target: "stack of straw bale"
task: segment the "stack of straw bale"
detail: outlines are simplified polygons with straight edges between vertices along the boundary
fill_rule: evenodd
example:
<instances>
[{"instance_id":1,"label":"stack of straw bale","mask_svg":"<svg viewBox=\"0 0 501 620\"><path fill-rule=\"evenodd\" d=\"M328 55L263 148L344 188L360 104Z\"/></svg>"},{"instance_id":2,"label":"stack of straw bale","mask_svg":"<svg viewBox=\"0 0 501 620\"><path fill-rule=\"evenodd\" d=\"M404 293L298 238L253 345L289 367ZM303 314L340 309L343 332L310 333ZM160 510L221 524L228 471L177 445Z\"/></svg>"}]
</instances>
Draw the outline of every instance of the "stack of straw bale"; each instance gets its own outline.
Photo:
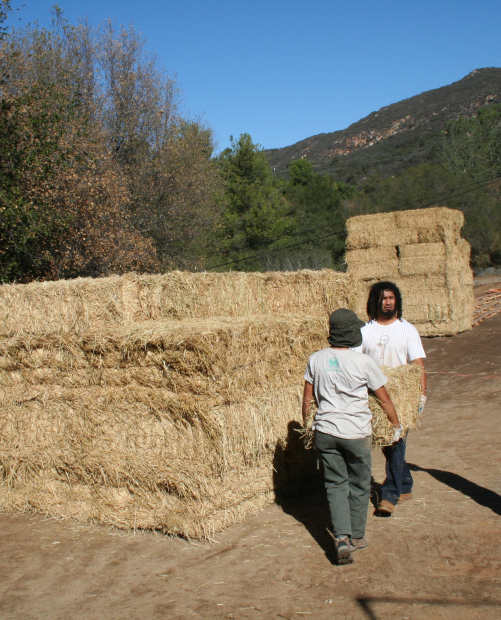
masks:
<instances>
[{"instance_id":1,"label":"stack of straw bale","mask_svg":"<svg viewBox=\"0 0 501 620\"><path fill-rule=\"evenodd\" d=\"M311 477L315 460L302 447L299 432L303 373L309 353L326 345L328 313L339 307L354 307L355 288L352 276L328 271L266 274L169 274L162 276L130 276L96 279L0 286L0 458L3 480L0 490L1 506L37 510L60 517L107 523L126 528L151 528L191 537L206 537L273 500L274 491Z\"/></svg>"},{"instance_id":2,"label":"stack of straw bale","mask_svg":"<svg viewBox=\"0 0 501 620\"><path fill-rule=\"evenodd\" d=\"M3 507L32 508L57 516L107 523L123 527L151 528L191 537L205 537L273 500L273 490L293 478L297 481L312 472L311 456L298 450L288 470L283 463L289 449L288 425L299 418L301 407L301 377L309 352L325 345L326 319L290 315L283 318L257 316L234 319L185 320L90 330L84 334L20 334L1 340L1 407L0 454L3 476L0 498Z\"/></svg>"},{"instance_id":3,"label":"stack of straw bale","mask_svg":"<svg viewBox=\"0 0 501 620\"><path fill-rule=\"evenodd\" d=\"M450 335L471 329L474 306L473 287L473 274L469 264L471 246L459 235L465 219L461 211L440 207L427 209L368 215L350 218L347 223L348 234L346 259L349 273L359 280L357 312L362 318L367 318L366 311L367 294L372 284L377 281L388 280L395 282L402 292L405 318L416 326L421 335Z\"/></svg>"},{"instance_id":4,"label":"stack of straw bale","mask_svg":"<svg viewBox=\"0 0 501 620\"><path fill-rule=\"evenodd\" d=\"M110 524L125 528L147 528L195 538L211 538L215 532L274 500L275 492L310 482L316 471L313 451L305 451L300 432L302 377L309 354L326 346L328 313L339 307L355 308L356 286L352 275L325 271L269 274L170 274L163 276L129 276L93 280L87 279L0 287L0 506L5 508L36 510L59 517ZM410 403L404 369L391 394L395 400ZM375 443L384 443L388 429L380 424Z\"/></svg>"}]
</instances>

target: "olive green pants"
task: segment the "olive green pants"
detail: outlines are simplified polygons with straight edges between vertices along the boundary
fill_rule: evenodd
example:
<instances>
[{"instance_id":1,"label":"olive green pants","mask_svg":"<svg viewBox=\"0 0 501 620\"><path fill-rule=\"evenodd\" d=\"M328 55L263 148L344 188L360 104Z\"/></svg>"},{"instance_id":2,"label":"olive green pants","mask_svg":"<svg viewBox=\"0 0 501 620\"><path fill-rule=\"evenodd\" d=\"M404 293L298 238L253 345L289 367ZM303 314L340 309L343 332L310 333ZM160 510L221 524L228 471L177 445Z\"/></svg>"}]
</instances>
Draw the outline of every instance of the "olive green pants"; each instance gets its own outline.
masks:
<instances>
[{"instance_id":1,"label":"olive green pants","mask_svg":"<svg viewBox=\"0 0 501 620\"><path fill-rule=\"evenodd\" d=\"M365 531L371 486L371 437L359 439L343 439L316 431L315 436L315 445L319 453L323 468L324 482L330 509L333 528L335 536L346 535L355 538L361 538L365 535Z\"/></svg>"}]
</instances>

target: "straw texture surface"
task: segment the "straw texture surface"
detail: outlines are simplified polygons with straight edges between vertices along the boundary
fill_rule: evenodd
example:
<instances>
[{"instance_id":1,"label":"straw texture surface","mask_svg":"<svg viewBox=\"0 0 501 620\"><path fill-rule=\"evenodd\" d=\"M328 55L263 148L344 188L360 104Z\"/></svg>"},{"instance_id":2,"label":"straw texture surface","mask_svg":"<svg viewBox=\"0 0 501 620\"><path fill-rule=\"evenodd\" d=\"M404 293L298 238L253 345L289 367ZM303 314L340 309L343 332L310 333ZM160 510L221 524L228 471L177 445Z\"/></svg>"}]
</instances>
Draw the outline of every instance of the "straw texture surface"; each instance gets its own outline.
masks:
<instances>
[{"instance_id":1,"label":"straw texture surface","mask_svg":"<svg viewBox=\"0 0 501 620\"><path fill-rule=\"evenodd\" d=\"M339 307L355 308L356 282L352 275L329 270L317 271L304 270L296 272L244 273L204 273L172 272L162 275L128 275L98 279L84 278L54 282L31 283L26 285L0 285L0 335L12 335L24 330L31 333L50 332L83 332L95 326L124 325L145 321L219 317L237 317L259 315L305 314L311 316L325 316Z\"/></svg>"},{"instance_id":2,"label":"straw texture surface","mask_svg":"<svg viewBox=\"0 0 501 620\"><path fill-rule=\"evenodd\" d=\"M367 318L366 307L368 293L373 283L383 280L393 281L399 286L403 297L404 317L416 326L421 335L449 335L470 329L474 307L473 286L473 275L470 265L470 245L459 236L464 220L463 212L443 207L360 216L349 219L347 223L348 234L346 259L348 264L348 272L356 277L359 283L356 310L361 318Z\"/></svg>"}]
</instances>

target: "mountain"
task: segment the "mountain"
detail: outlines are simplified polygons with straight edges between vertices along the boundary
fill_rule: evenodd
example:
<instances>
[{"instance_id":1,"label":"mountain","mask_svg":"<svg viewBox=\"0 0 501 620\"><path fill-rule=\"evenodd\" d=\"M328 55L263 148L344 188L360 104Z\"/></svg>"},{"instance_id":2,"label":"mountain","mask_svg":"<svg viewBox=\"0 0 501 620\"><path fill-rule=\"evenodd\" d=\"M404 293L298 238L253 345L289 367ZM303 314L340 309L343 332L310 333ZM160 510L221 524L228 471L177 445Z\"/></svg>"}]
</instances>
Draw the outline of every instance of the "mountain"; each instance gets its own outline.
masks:
<instances>
[{"instance_id":1,"label":"mountain","mask_svg":"<svg viewBox=\"0 0 501 620\"><path fill-rule=\"evenodd\" d=\"M384 176L391 176L410 166L429 160L437 146L441 130L445 128L447 122L460 116L471 116L477 114L479 108L494 103L501 102L501 68L484 68L475 70L462 79L447 86L428 91L382 108L348 127L344 130L312 136L287 147L267 150L266 154L270 163L279 175L285 175L289 162L306 157L318 171L331 173L337 180L355 183L364 177L377 172Z\"/></svg>"}]
</instances>

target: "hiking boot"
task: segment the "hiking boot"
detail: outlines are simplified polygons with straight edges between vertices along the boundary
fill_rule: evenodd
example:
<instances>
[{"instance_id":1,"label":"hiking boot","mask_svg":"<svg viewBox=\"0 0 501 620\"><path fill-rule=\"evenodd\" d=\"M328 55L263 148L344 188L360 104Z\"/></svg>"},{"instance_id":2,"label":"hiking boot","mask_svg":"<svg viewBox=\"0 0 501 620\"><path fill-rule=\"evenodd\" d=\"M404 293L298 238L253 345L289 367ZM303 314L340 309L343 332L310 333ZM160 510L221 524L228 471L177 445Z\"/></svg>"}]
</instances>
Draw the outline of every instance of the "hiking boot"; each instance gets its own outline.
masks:
<instances>
[{"instance_id":1,"label":"hiking boot","mask_svg":"<svg viewBox=\"0 0 501 620\"><path fill-rule=\"evenodd\" d=\"M368 546L368 542L365 536L361 538L350 538L350 548L351 552L354 552L355 550L362 549L366 548Z\"/></svg>"},{"instance_id":2,"label":"hiking boot","mask_svg":"<svg viewBox=\"0 0 501 620\"><path fill-rule=\"evenodd\" d=\"M400 495L399 500L407 500L412 499L414 493L410 492L409 493L403 494Z\"/></svg>"},{"instance_id":3,"label":"hiking boot","mask_svg":"<svg viewBox=\"0 0 501 620\"><path fill-rule=\"evenodd\" d=\"M350 544L348 536L340 536L335 538L335 543L337 555L337 563L340 565L349 564L353 562L353 559L351 555Z\"/></svg>"},{"instance_id":4,"label":"hiking boot","mask_svg":"<svg viewBox=\"0 0 501 620\"><path fill-rule=\"evenodd\" d=\"M385 516L390 516L393 512L396 506L387 500L382 500L379 505L378 508L378 513Z\"/></svg>"}]
</instances>

